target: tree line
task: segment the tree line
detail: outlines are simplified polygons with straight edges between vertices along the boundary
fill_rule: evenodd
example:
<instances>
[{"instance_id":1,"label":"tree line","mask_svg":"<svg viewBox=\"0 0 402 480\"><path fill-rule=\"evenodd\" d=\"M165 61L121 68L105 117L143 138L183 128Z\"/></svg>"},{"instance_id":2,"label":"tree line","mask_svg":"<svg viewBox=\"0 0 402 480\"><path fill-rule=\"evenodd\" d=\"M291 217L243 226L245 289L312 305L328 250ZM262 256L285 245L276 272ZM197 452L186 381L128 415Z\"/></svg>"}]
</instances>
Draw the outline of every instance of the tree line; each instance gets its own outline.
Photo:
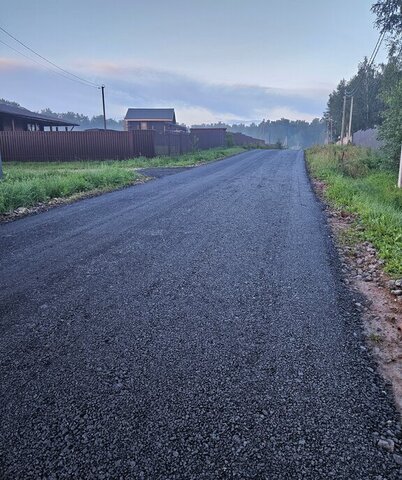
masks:
<instances>
[{"instance_id":1,"label":"tree line","mask_svg":"<svg viewBox=\"0 0 402 480\"><path fill-rule=\"evenodd\" d=\"M357 72L350 80L342 79L335 90L330 95L324 116L334 141L340 138L342 123L344 96L353 92L352 132L374 128L378 128L379 138L384 144L384 149L389 159L396 165L398 161L402 142L402 0L382 0L373 4L371 9L376 15L376 25L386 41L388 52L387 62L379 64L373 64L367 57L358 65ZM351 104L350 97L346 103L346 119L349 120Z\"/></svg>"},{"instance_id":2,"label":"tree line","mask_svg":"<svg viewBox=\"0 0 402 480\"><path fill-rule=\"evenodd\" d=\"M316 118L310 122L302 120L297 120L293 121L288 119L282 118L283 119L273 121L264 119L259 123L252 122L249 126L242 123L230 125L222 122L197 125L193 125L196 127L224 127L230 132L239 132L252 137L262 139L267 143L292 148L306 148L313 145L324 143L326 132L326 125L324 120Z\"/></svg>"},{"instance_id":3,"label":"tree line","mask_svg":"<svg viewBox=\"0 0 402 480\"><path fill-rule=\"evenodd\" d=\"M75 127L75 130L98 129L104 129L103 115L93 116L91 118L83 114L73 112L57 113L53 112L51 109L47 108L41 110L40 113L45 115L52 116L56 116L57 118L79 124L79 127ZM123 120L115 120L111 118L106 118L106 128L114 130L123 130Z\"/></svg>"},{"instance_id":4,"label":"tree line","mask_svg":"<svg viewBox=\"0 0 402 480\"><path fill-rule=\"evenodd\" d=\"M252 123L248 125L242 123L230 125L221 122L210 124L194 125L192 126L215 127L225 127L230 132L239 132L255 138L264 139L266 143L289 147L300 148L305 148L315 144L324 143L326 129L324 120L317 118L310 122L299 120L294 121L283 118L282 119L273 121L264 119L259 123ZM79 127L75 127L75 130L83 130L96 128L103 129L103 116L101 115L91 117L75 112L66 112L58 113L54 112L49 108L41 110L39 113L49 116L53 116L59 119L79 124ZM115 120L110 118L106 121L108 129L123 130L124 125L122 120ZM22 106L16 102L0 99L0 103L4 103L15 106L20 107Z\"/></svg>"}]
</instances>

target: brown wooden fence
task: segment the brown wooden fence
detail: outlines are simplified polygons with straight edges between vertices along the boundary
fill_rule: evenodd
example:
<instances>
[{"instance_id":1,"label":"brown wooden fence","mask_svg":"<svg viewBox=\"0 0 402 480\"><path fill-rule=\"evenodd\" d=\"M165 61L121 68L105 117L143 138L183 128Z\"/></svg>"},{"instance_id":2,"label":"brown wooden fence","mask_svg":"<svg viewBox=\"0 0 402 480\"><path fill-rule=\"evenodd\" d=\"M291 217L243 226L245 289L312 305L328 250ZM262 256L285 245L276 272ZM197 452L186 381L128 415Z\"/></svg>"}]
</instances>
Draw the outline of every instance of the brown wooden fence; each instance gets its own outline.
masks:
<instances>
[{"instance_id":1,"label":"brown wooden fence","mask_svg":"<svg viewBox=\"0 0 402 480\"><path fill-rule=\"evenodd\" d=\"M0 151L3 161L39 162L52 161L61 161L123 159L141 156L151 157L155 156L154 131L148 130L141 130L126 132L109 130L105 131L49 132L0 132Z\"/></svg>"}]
</instances>

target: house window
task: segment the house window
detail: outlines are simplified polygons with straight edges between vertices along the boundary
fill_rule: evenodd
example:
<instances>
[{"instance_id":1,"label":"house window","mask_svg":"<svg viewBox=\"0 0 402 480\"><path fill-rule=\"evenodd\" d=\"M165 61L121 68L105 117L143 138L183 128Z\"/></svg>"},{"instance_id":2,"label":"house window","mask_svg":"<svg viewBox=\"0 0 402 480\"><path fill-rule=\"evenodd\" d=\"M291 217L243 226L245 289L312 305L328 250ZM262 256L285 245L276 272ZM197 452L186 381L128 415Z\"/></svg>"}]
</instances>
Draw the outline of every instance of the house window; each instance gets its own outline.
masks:
<instances>
[{"instance_id":1,"label":"house window","mask_svg":"<svg viewBox=\"0 0 402 480\"><path fill-rule=\"evenodd\" d=\"M141 130L146 130L147 128L147 122L141 122L141 127L140 125Z\"/></svg>"}]
</instances>

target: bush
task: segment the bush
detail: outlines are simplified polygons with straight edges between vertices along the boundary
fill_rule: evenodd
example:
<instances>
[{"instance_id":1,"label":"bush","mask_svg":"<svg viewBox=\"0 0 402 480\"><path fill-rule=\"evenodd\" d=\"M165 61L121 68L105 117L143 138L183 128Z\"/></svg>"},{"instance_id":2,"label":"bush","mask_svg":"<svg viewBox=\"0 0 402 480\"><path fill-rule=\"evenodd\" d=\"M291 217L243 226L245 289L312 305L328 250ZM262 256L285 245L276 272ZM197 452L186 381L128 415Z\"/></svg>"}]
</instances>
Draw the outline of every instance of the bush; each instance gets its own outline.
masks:
<instances>
[{"instance_id":1,"label":"bush","mask_svg":"<svg viewBox=\"0 0 402 480\"><path fill-rule=\"evenodd\" d=\"M389 161L389 166L395 170L398 168L401 151L402 141L402 78L397 84L383 95L386 107L385 111L383 113L383 122L379 129L379 138L384 141L384 151Z\"/></svg>"},{"instance_id":2,"label":"bush","mask_svg":"<svg viewBox=\"0 0 402 480\"><path fill-rule=\"evenodd\" d=\"M382 168L384 161L383 157L377 152L368 148L353 146L347 146L329 145L324 149L319 146L308 149L312 156L319 154L320 171L327 170L330 172L336 172L353 178L357 178L365 176L370 172Z\"/></svg>"}]
</instances>

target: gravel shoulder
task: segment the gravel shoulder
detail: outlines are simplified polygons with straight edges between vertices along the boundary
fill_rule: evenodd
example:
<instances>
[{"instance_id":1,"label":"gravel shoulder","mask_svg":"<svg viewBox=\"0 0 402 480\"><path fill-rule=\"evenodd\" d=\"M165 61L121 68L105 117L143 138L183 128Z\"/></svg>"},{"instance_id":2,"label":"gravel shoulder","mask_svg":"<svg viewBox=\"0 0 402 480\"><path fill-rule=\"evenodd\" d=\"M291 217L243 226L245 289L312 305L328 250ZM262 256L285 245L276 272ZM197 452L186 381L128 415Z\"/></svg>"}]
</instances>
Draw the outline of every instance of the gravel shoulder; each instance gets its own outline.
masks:
<instances>
[{"instance_id":1,"label":"gravel shoulder","mask_svg":"<svg viewBox=\"0 0 402 480\"><path fill-rule=\"evenodd\" d=\"M302 151L252 151L224 160L66 206L0 226L0 313L2 333L0 340L0 416L0 477L11 480L46 478L69 479L133 478L146 479L331 479L401 479L399 460L400 440L399 416L386 386L365 343L358 295L345 284L342 268L322 206L316 198L307 177Z\"/></svg>"},{"instance_id":2,"label":"gravel shoulder","mask_svg":"<svg viewBox=\"0 0 402 480\"><path fill-rule=\"evenodd\" d=\"M329 225L336 238L337 248L342 261L343 282L356 292L363 296L363 301L356 304L362 312L363 322L367 342L373 353L380 371L388 384L392 386L395 402L400 413L402 413L402 279L391 278L384 270L384 261L380 259L375 247L370 242L358 240L356 236L356 216L325 204ZM325 183L313 179L314 188L320 198L324 202Z\"/></svg>"}]
</instances>

